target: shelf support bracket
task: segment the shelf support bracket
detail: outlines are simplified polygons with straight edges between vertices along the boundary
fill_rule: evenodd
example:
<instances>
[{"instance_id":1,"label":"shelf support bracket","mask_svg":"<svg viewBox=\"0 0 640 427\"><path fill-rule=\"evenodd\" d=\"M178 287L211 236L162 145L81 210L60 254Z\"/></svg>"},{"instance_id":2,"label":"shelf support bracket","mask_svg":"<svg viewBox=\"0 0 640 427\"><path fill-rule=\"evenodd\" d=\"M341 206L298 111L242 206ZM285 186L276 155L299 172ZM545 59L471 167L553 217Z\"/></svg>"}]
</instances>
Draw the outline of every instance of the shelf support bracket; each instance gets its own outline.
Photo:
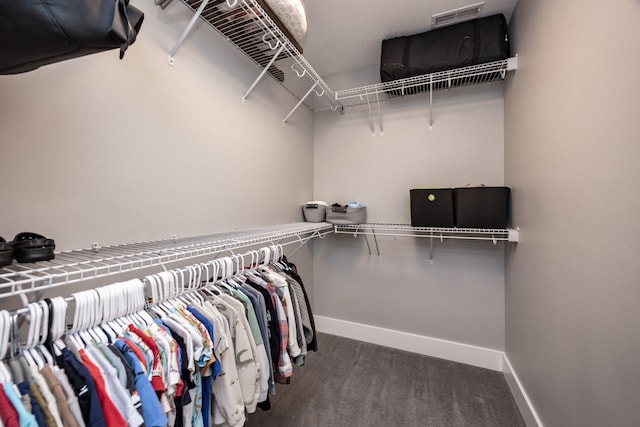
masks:
<instances>
[{"instance_id":1,"label":"shelf support bracket","mask_svg":"<svg viewBox=\"0 0 640 427\"><path fill-rule=\"evenodd\" d=\"M314 90L319 83L319 81L316 81L307 92L299 101L294 107L288 115L284 118L282 122L283 126L285 125L287 121L290 117L304 101Z\"/></svg>"},{"instance_id":2,"label":"shelf support bracket","mask_svg":"<svg viewBox=\"0 0 640 427\"><path fill-rule=\"evenodd\" d=\"M382 256L381 255L377 238L374 227L373 229L372 227L372 232L375 244L376 252L377 250L378 257Z\"/></svg>"},{"instance_id":3,"label":"shelf support bracket","mask_svg":"<svg viewBox=\"0 0 640 427\"><path fill-rule=\"evenodd\" d=\"M383 122L382 115L381 106L380 104L378 92L376 90L376 100L378 111L379 124L380 132L380 136L384 136Z\"/></svg>"},{"instance_id":4,"label":"shelf support bracket","mask_svg":"<svg viewBox=\"0 0 640 427\"><path fill-rule=\"evenodd\" d=\"M371 108L370 101L370 97L368 93L366 95L367 99L367 103L369 115L369 119L371 132L371 136L375 138L375 125Z\"/></svg>"},{"instance_id":5,"label":"shelf support bracket","mask_svg":"<svg viewBox=\"0 0 640 427\"><path fill-rule=\"evenodd\" d=\"M429 264L433 264L434 263L433 252L433 238L434 240L433 232L431 232L430 235L430 251L429 260Z\"/></svg>"},{"instance_id":6,"label":"shelf support bracket","mask_svg":"<svg viewBox=\"0 0 640 427\"><path fill-rule=\"evenodd\" d=\"M209 2L209 0L203 0L201 4L190 21L185 29L181 35L178 41L174 47L169 54L168 63L173 66L174 64L174 57L180 47L192 29L195 24L196 20L198 19Z\"/></svg>"},{"instance_id":7,"label":"shelf support bracket","mask_svg":"<svg viewBox=\"0 0 640 427\"><path fill-rule=\"evenodd\" d=\"M284 45L282 43L277 51L268 63L263 69L259 75L253 83L245 93L242 98L242 104L246 104L246 99L253 90L262 79L268 71L268 70L278 58L284 49Z\"/></svg>"},{"instance_id":8,"label":"shelf support bracket","mask_svg":"<svg viewBox=\"0 0 640 427\"><path fill-rule=\"evenodd\" d=\"M429 127L431 131L433 128L433 77L434 76L430 75L429 80L429 100L430 112Z\"/></svg>"},{"instance_id":9,"label":"shelf support bracket","mask_svg":"<svg viewBox=\"0 0 640 427\"><path fill-rule=\"evenodd\" d=\"M363 236L365 240L370 256L374 255L373 254L368 238L366 234L363 235ZM353 236L356 237L356 235Z\"/></svg>"}]
</instances>

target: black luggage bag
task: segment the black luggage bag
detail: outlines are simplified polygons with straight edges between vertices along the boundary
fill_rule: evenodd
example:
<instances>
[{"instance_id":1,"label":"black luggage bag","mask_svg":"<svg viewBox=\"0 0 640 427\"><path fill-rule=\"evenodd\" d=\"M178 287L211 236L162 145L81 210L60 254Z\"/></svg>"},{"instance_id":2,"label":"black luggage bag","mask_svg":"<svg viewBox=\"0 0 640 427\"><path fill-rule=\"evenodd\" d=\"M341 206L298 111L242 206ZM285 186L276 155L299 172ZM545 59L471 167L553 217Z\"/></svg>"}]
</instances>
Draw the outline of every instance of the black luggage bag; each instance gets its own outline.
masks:
<instances>
[{"instance_id":1,"label":"black luggage bag","mask_svg":"<svg viewBox=\"0 0 640 427\"><path fill-rule=\"evenodd\" d=\"M508 37L506 20L503 14L498 14L428 31L423 33L383 40L382 45L380 72L382 82L386 82L435 72L505 59L510 56L510 47Z\"/></svg>"},{"instance_id":2,"label":"black luggage bag","mask_svg":"<svg viewBox=\"0 0 640 427\"><path fill-rule=\"evenodd\" d=\"M129 0L0 0L0 75L16 74L35 70L41 66L112 49L120 49L121 60L127 48L134 43L139 32L144 18L143 12L129 4Z\"/></svg>"}]
</instances>

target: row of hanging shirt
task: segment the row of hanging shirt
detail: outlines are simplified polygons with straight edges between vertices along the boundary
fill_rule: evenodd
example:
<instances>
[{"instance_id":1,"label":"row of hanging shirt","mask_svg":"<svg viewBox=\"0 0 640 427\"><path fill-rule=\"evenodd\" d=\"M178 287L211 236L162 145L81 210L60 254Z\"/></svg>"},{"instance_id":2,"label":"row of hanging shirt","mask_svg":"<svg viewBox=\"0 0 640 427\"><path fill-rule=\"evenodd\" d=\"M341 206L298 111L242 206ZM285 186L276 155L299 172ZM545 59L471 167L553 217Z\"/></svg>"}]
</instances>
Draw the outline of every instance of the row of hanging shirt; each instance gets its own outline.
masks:
<instances>
[{"instance_id":1,"label":"row of hanging shirt","mask_svg":"<svg viewBox=\"0 0 640 427\"><path fill-rule=\"evenodd\" d=\"M2 310L0 315L0 426L59 426L82 427L143 426L241 426L257 407L267 411L270 407L269 394L275 394L275 383L290 383L293 364L303 365L308 351L317 351L317 342L311 309L303 283L294 265L285 260L280 247L270 247L239 256L229 257L90 290L71 295L75 306L72 324L67 328L67 303L61 296L29 304L25 312L30 323L25 343L20 343L16 316ZM250 270L243 267L246 254L252 257ZM278 254L278 261L270 262L271 253ZM261 256L264 261L256 267Z\"/></svg>"}]
</instances>

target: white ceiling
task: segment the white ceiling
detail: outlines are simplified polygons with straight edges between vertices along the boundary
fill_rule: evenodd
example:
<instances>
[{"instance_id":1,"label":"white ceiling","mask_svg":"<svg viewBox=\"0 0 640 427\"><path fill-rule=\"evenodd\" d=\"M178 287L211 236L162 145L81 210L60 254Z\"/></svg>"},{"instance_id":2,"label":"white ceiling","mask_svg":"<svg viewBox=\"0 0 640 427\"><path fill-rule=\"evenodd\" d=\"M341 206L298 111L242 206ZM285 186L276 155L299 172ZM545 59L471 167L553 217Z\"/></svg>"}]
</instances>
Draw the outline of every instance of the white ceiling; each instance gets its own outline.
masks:
<instances>
[{"instance_id":1,"label":"white ceiling","mask_svg":"<svg viewBox=\"0 0 640 427\"><path fill-rule=\"evenodd\" d=\"M382 40L387 38L424 32L431 28L431 16L443 12L477 3L483 0L304 0L308 24L307 38L304 48L304 56L315 69L322 76L373 66L378 67L380 59L380 49ZM517 0L485 0L480 17L501 13L509 20Z\"/></svg>"}]
</instances>

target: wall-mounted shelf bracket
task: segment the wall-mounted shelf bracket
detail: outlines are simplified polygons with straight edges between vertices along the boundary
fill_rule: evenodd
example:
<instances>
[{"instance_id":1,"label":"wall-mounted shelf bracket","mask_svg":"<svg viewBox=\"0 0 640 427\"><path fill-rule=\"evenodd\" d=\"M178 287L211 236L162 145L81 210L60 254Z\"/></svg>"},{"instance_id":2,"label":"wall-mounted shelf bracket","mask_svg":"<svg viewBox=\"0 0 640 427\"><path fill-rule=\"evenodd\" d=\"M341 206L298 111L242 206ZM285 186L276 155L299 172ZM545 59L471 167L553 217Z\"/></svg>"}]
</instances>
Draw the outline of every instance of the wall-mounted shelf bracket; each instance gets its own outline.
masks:
<instances>
[{"instance_id":1,"label":"wall-mounted shelf bracket","mask_svg":"<svg viewBox=\"0 0 640 427\"><path fill-rule=\"evenodd\" d=\"M312 111L319 111L327 108L336 111L343 106L335 97L334 93L302 55L302 48L282 23L275 12L262 0L181 0L194 14L174 47L169 54L169 64L173 65L176 53L194 27L196 20L200 18L207 23L225 39L252 60L261 70L260 75L242 97L243 104L249 95L267 73L298 99L308 98L309 93L308 89L313 85L313 89L322 101L317 102L310 98L305 103ZM161 4L169 4L164 0ZM292 112L284 121L288 119Z\"/></svg>"},{"instance_id":2,"label":"wall-mounted shelf bracket","mask_svg":"<svg viewBox=\"0 0 640 427\"><path fill-rule=\"evenodd\" d=\"M178 41L174 47L169 54L168 61L169 65L174 65L174 57L180 47L194 26L197 19L201 16L202 12L209 2L209 0L203 0L202 2L189 22L187 26L181 35Z\"/></svg>"},{"instance_id":3,"label":"wall-mounted shelf bracket","mask_svg":"<svg viewBox=\"0 0 640 427\"><path fill-rule=\"evenodd\" d=\"M278 42L280 46L276 52L266 66L264 67L259 75L253 83L245 93L242 98L242 104L246 104L246 99L256 86L262 79L276 60L280 55L284 49L285 45Z\"/></svg>"},{"instance_id":4,"label":"wall-mounted shelf bracket","mask_svg":"<svg viewBox=\"0 0 640 427\"><path fill-rule=\"evenodd\" d=\"M381 256L377 239L375 229L371 229L370 231L366 232L361 232L360 226L354 230L356 231L346 231L345 228L350 226L344 226L334 225L334 229L333 232L337 234L353 234L353 238L357 238L359 234L363 236L368 249L369 255L373 257L373 253L371 245L369 241L368 236L372 235L374 240L377 256Z\"/></svg>"},{"instance_id":5,"label":"wall-mounted shelf bracket","mask_svg":"<svg viewBox=\"0 0 640 427\"><path fill-rule=\"evenodd\" d=\"M378 109L378 115L380 132L380 136L384 136L384 132L382 116L382 109L378 93L376 93L376 102Z\"/></svg>"},{"instance_id":6,"label":"wall-mounted shelf bracket","mask_svg":"<svg viewBox=\"0 0 640 427\"><path fill-rule=\"evenodd\" d=\"M298 108L304 101L314 90L319 83L319 81L316 81L310 88L306 93L298 102L293 108L289 114L284 118L282 122L283 126L287 123L286 122L290 117ZM321 96L323 95L318 95Z\"/></svg>"},{"instance_id":7,"label":"wall-mounted shelf bracket","mask_svg":"<svg viewBox=\"0 0 640 427\"><path fill-rule=\"evenodd\" d=\"M433 128L433 77L434 76L430 75L429 82L429 100L430 110L429 129L432 130Z\"/></svg>"},{"instance_id":8,"label":"wall-mounted shelf bracket","mask_svg":"<svg viewBox=\"0 0 640 427\"><path fill-rule=\"evenodd\" d=\"M375 130L375 126L372 112L371 105L369 98L369 95L367 95L367 102L369 117L370 128L372 137L375 137L376 133Z\"/></svg>"}]
</instances>

